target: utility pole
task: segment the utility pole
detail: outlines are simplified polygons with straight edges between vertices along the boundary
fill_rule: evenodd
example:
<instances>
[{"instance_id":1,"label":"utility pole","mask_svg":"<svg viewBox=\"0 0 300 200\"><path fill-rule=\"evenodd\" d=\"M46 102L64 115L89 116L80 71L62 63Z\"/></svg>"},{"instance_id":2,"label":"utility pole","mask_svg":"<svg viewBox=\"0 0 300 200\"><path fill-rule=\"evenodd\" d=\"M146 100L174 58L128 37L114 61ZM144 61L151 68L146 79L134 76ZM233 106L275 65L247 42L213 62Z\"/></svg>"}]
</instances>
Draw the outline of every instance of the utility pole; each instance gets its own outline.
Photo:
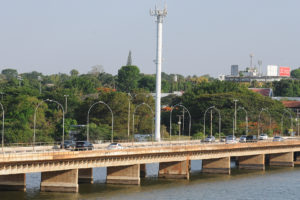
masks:
<instances>
[{"instance_id":1,"label":"utility pole","mask_svg":"<svg viewBox=\"0 0 300 200\"><path fill-rule=\"evenodd\" d=\"M156 65L156 89L155 110L155 139L156 141L160 141L160 136L161 110L161 78L162 58L162 26L164 17L166 17L167 13L166 7L162 10L160 10L155 7L155 10L150 10L150 15L156 17L157 29L157 40L156 57L155 61Z\"/></svg>"},{"instance_id":2,"label":"utility pole","mask_svg":"<svg viewBox=\"0 0 300 200\"><path fill-rule=\"evenodd\" d=\"M235 105L234 118L234 131L236 131L236 127L237 125L236 121L237 117L237 109L236 108L238 100L236 98L234 101Z\"/></svg>"},{"instance_id":3,"label":"utility pole","mask_svg":"<svg viewBox=\"0 0 300 200\"><path fill-rule=\"evenodd\" d=\"M210 136L212 136L212 121L213 119L212 110L211 108L210 115L210 120L211 118L210 123Z\"/></svg>"},{"instance_id":4,"label":"utility pole","mask_svg":"<svg viewBox=\"0 0 300 200\"><path fill-rule=\"evenodd\" d=\"M184 135L184 129L185 115L185 110L183 107L182 114L183 112L182 117L183 117L182 122L182 135Z\"/></svg>"},{"instance_id":5,"label":"utility pole","mask_svg":"<svg viewBox=\"0 0 300 200\"><path fill-rule=\"evenodd\" d=\"M177 115L179 118L178 122L179 130L179 138L180 140L181 132L181 119L182 115Z\"/></svg>"},{"instance_id":6,"label":"utility pole","mask_svg":"<svg viewBox=\"0 0 300 200\"><path fill-rule=\"evenodd\" d=\"M67 112L67 99L69 95L64 95L65 99L65 115Z\"/></svg>"},{"instance_id":7,"label":"utility pole","mask_svg":"<svg viewBox=\"0 0 300 200\"><path fill-rule=\"evenodd\" d=\"M299 136L299 109L297 109L297 132L298 134L297 135Z\"/></svg>"}]
</instances>

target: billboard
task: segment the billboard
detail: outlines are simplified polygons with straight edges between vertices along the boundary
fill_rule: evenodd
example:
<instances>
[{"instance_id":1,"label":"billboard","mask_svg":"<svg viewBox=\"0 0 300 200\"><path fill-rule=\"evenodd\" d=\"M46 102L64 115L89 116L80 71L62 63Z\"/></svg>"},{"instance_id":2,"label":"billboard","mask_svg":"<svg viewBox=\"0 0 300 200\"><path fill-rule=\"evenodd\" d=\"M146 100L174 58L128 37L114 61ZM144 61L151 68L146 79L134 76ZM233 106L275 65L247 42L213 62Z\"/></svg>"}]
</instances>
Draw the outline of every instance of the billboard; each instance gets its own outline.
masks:
<instances>
[{"instance_id":1,"label":"billboard","mask_svg":"<svg viewBox=\"0 0 300 200\"><path fill-rule=\"evenodd\" d=\"M290 67L279 67L279 76L291 77L290 76Z\"/></svg>"},{"instance_id":2,"label":"billboard","mask_svg":"<svg viewBox=\"0 0 300 200\"><path fill-rule=\"evenodd\" d=\"M278 66L276 65L268 65L267 68L267 76L278 76Z\"/></svg>"}]
</instances>

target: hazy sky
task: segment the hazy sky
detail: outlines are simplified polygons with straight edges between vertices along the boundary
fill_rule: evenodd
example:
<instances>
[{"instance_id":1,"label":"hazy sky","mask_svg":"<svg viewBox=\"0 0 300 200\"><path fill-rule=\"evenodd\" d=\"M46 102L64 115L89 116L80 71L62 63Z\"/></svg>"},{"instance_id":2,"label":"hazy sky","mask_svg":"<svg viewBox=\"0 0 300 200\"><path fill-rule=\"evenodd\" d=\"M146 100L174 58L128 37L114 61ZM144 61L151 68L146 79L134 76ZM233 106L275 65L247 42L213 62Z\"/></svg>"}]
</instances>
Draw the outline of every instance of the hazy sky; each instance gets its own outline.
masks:
<instances>
[{"instance_id":1,"label":"hazy sky","mask_svg":"<svg viewBox=\"0 0 300 200\"><path fill-rule=\"evenodd\" d=\"M81 73L87 73L92 66L102 64L106 72L116 74L119 68L127 62L128 50L132 50L133 63L139 67L143 73L155 73L155 66L153 62L155 56L156 32L155 19L149 15L149 9L162 1L154 0L0 0L0 69L7 68L14 68L21 72L39 71L47 74L51 74L60 72L67 73L74 68ZM260 58L263 62L264 71L267 64L273 64L287 66L294 68L300 67L300 0L187 0L167 0L168 15L164 22L163 33L163 71L169 73L177 73L187 75L195 75L210 74L214 76L221 74L229 74L231 64L239 64L242 69L249 66L249 54L254 53L254 64Z\"/></svg>"}]
</instances>

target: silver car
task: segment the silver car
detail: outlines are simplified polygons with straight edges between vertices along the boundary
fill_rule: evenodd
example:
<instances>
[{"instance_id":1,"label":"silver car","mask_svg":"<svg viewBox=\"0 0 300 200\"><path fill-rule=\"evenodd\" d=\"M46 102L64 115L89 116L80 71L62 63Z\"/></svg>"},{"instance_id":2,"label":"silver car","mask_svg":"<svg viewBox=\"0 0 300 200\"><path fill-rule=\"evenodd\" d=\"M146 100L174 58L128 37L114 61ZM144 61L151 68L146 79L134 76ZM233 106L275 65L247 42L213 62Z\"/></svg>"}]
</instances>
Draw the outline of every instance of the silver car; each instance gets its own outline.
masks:
<instances>
[{"instance_id":1,"label":"silver car","mask_svg":"<svg viewBox=\"0 0 300 200\"><path fill-rule=\"evenodd\" d=\"M205 142L215 142L215 137L213 136L209 136L205 138L204 141Z\"/></svg>"},{"instance_id":2,"label":"silver car","mask_svg":"<svg viewBox=\"0 0 300 200\"><path fill-rule=\"evenodd\" d=\"M273 142L277 142L284 141L284 138L280 136L276 136L273 138Z\"/></svg>"},{"instance_id":3,"label":"silver car","mask_svg":"<svg viewBox=\"0 0 300 200\"><path fill-rule=\"evenodd\" d=\"M260 140L267 140L268 139L268 135L266 134L260 134L259 139Z\"/></svg>"},{"instance_id":4,"label":"silver car","mask_svg":"<svg viewBox=\"0 0 300 200\"><path fill-rule=\"evenodd\" d=\"M107 148L109 150L119 149L123 149L124 148L120 145L122 144L116 143L112 143L108 145Z\"/></svg>"},{"instance_id":5,"label":"silver car","mask_svg":"<svg viewBox=\"0 0 300 200\"><path fill-rule=\"evenodd\" d=\"M246 135L242 135L239 140L240 143L245 143L246 141Z\"/></svg>"},{"instance_id":6,"label":"silver car","mask_svg":"<svg viewBox=\"0 0 300 200\"><path fill-rule=\"evenodd\" d=\"M236 137L232 135L228 135L230 136L226 136L226 144L233 144L237 143Z\"/></svg>"}]
</instances>

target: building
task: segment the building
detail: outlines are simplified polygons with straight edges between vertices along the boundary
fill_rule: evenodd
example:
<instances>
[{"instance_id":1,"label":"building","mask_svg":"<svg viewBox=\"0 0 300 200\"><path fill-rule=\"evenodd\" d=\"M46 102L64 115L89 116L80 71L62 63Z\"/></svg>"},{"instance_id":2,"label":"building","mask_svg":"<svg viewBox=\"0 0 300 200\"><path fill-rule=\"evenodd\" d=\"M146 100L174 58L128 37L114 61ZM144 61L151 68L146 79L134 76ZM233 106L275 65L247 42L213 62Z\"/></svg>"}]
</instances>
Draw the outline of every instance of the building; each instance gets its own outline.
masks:
<instances>
[{"instance_id":1,"label":"building","mask_svg":"<svg viewBox=\"0 0 300 200\"><path fill-rule=\"evenodd\" d=\"M290 109L296 113L300 111L300 101L281 101L285 107Z\"/></svg>"},{"instance_id":2,"label":"building","mask_svg":"<svg viewBox=\"0 0 300 200\"><path fill-rule=\"evenodd\" d=\"M249 88L249 90L254 91L252 92L258 93L264 96L271 97L273 96L273 92L272 88Z\"/></svg>"},{"instance_id":3,"label":"building","mask_svg":"<svg viewBox=\"0 0 300 200\"><path fill-rule=\"evenodd\" d=\"M237 65L231 65L231 76L239 76L239 66Z\"/></svg>"}]
</instances>

